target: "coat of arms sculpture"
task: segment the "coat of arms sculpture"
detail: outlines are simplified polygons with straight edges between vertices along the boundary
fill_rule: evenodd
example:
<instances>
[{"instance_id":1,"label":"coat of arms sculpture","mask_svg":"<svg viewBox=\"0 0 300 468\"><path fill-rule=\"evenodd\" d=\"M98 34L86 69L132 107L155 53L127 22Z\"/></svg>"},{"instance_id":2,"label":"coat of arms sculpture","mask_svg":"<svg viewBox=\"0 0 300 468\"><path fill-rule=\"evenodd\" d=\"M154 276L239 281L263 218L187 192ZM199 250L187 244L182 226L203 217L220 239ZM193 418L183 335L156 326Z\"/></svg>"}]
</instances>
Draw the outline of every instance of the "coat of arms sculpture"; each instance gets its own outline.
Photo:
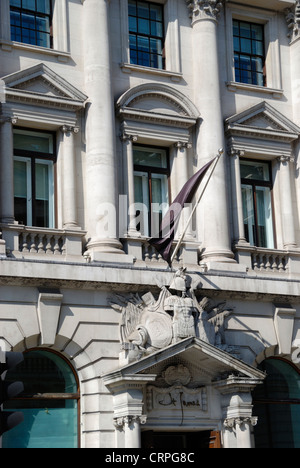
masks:
<instances>
[{"instance_id":1,"label":"coat of arms sculpture","mask_svg":"<svg viewBox=\"0 0 300 468\"><path fill-rule=\"evenodd\" d=\"M209 298L203 297L199 302L195 293L195 288L191 288L191 278L187 275L185 268L177 270L169 287L162 286L157 300L150 291L144 295L132 294L128 296L116 295L109 305L121 313L120 326L120 340L124 349L129 350L131 355L130 361L152 353L188 337L197 337L210 344L219 347L226 347L223 334L224 320L232 311L224 308L224 303L215 306L211 305Z\"/></svg>"}]
</instances>

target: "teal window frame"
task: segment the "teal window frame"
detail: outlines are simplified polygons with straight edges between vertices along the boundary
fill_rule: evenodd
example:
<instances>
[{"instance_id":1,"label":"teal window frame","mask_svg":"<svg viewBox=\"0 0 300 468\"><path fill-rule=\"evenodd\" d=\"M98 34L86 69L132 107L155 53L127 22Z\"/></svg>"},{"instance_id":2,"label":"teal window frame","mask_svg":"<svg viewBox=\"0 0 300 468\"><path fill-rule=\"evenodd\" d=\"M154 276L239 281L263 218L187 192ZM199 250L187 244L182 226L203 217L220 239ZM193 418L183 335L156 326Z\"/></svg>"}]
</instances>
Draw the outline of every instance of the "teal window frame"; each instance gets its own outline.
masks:
<instances>
[{"instance_id":1,"label":"teal window frame","mask_svg":"<svg viewBox=\"0 0 300 468\"><path fill-rule=\"evenodd\" d=\"M300 370L291 362L285 359L278 357L272 357L264 361L259 365L259 369L266 372L267 376L263 384L258 386L253 393L253 415L258 417L258 424L254 428L254 435L256 448L300 448Z\"/></svg>"},{"instance_id":2,"label":"teal window frame","mask_svg":"<svg viewBox=\"0 0 300 468\"><path fill-rule=\"evenodd\" d=\"M22 381L25 387L24 392L8 402L4 403L4 410L10 411L14 410L24 412L24 422L10 431L4 434L2 440L3 448L80 448L80 401L79 380L73 367L63 355L55 351L44 348L35 348L24 352L24 362L20 364L14 369L8 372L6 376L6 381Z\"/></svg>"}]
</instances>

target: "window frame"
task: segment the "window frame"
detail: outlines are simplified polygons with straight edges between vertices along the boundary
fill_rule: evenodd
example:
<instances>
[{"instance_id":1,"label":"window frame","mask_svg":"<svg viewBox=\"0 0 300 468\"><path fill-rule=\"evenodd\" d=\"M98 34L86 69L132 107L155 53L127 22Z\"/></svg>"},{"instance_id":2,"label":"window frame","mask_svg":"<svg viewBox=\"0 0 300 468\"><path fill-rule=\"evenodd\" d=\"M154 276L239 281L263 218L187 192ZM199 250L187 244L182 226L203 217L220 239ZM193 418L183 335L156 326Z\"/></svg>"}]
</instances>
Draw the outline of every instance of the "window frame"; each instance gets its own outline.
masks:
<instances>
[{"instance_id":1,"label":"window frame","mask_svg":"<svg viewBox=\"0 0 300 468\"><path fill-rule=\"evenodd\" d=\"M153 237L151 232L153 227L152 224L152 174L163 175L167 176L167 203L170 204L170 193L171 195L170 186L170 158L169 151L167 147L162 147L150 145L138 144L133 144L133 153L136 148L141 148L163 151L166 153L166 168L160 168L156 166L150 166L144 165L134 164L134 176L141 176L146 173L148 182L147 187L147 192L149 205L148 207L148 219L144 219L144 229L147 226L146 234L143 235L146 237ZM142 231L137 229L139 233ZM143 186L143 190L145 189Z\"/></svg>"},{"instance_id":2,"label":"window frame","mask_svg":"<svg viewBox=\"0 0 300 468\"><path fill-rule=\"evenodd\" d=\"M280 44L278 40L279 32L278 16L277 12L240 5L231 4L227 6L225 13L226 17L226 22L227 62L227 80L225 79L228 91L232 92L243 91L261 93L270 95L275 99L281 99L284 93L282 86L282 79L280 53ZM252 85L235 81L234 51L233 38L233 20L239 20L256 24L264 25L265 51L266 86Z\"/></svg>"},{"instance_id":3,"label":"window frame","mask_svg":"<svg viewBox=\"0 0 300 468\"><path fill-rule=\"evenodd\" d=\"M128 0L119 0L120 18L121 22L120 26L121 32L120 38L121 44L121 53L120 57L121 61L119 64L121 69L124 73L146 73L151 75L155 75L167 77L173 81L180 82L183 76L182 71L182 64L180 46L180 26L178 21L179 9L179 0L152 0L152 2L162 6L164 14L164 23L165 39L164 43L165 53L165 68L163 69L155 68L132 64L130 62L129 31Z\"/></svg>"},{"instance_id":4,"label":"window frame","mask_svg":"<svg viewBox=\"0 0 300 468\"><path fill-rule=\"evenodd\" d=\"M253 196L253 200L255 228L255 235L253 248L254 247L272 249L276 249L276 233L275 228L274 209L273 190L272 163L271 161L263 160L260 159L240 158L240 165L244 161L256 163L260 164L263 163L269 165L269 176L270 180L266 181L255 179L251 179L241 178L240 182L241 184L241 191L244 185L250 185L252 188ZM265 187L270 189L271 214L272 216L272 230L273 246L265 246L259 245L259 241L260 237L259 232L258 215L257 198L256 191L257 193L256 187ZM249 242L249 236L247 236L245 231L246 241Z\"/></svg>"},{"instance_id":5,"label":"window frame","mask_svg":"<svg viewBox=\"0 0 300 468\"><path fill-rule=\"evenodd\" d=\"M239 63L242 55L246 56L250 58L251 66L251 82L247 81L242 81L242 67L237 68L235 62L235 82L242 83L252 85L267 86L266 66L265 64L266 60L265 47L265 28L262 24L233 18L233 39L238 38L239 42L239 51L236 50L234 45L234 60L237 54L239 57ZM262 55L253 52L253 44L254 40L251 35L249 39L251 43L251 53L247 52L242 52L241 42L244 38L241 34L241 24L244 23L250 26L250 32L252 33L253 26L259 26L262 31L262 41L258 41L262 43ZM263 64L262 68L262 72L252 70L252 60L257 58L261 60ZM234 22L238 22L239 35L234 35ZM259 85L259 79L258 79L260 75L262 75L263 81L263 85ZM239 70L240 79L237 81L237 70Z\"/></svg>"},{"instance_id":6,"label":"window frame","mask_svg":"<svg viewBox=\"0 0 300 468\"><path fill-rule=\"evenodd\" d=\"M10 14L11 36L11 42L18 42L32 46L42 47L48 49L53 49L53 9L52 0L49 0L50 10L49 14L37 11L37 0L35 0L35 10L29 10L23 7L23 0L19 0L21 1L21 7L17 7L10 5ZM42 45L38 44L37 33L39 32L37 28L33 29L27 28L22 27L22 14L26 14L34 17L36 26L36 21L38 17L45 19L45 18L49 20L49 32L43 31L42 30L43 34L49 35L49 46ZM14 39L13 36L12 29L11 12L19 13L21 18L20 24L20 28L21 40ZM35 42L27 42L23 40L23 30L30 31L34 31L35 35Z\"/></svg>"},{"instance_id":7,"label":"window frame","mask_svg":"<svg viewBox=\"0 0 300 468\"><path fill-rule=\"evenodd\" d=\"M267 435L269 442L272 446L272 432L270 420L270 416L269 405L300 405L300 399L290 398L283 399L279 398L268 398L267 396L264 398L257 398L254 390L253 395L253 406L255 412L255 406L262 405L266 406L267 412L267 420L266 418L268 433L267 431ZM298 374L300 379L300 371L298 367L292 362L284 358L277 356L271 356L265 359L261 364L267 361L272 360L281 361L288 365ZM274 448L273 446L268 448ZM255 435L255 429L254 432Z\"/></svg>"},{"instance_id":8,"label":"window frame","mask_svg":"<svg viewBox=\"0 0 300 468\"><path fill-rule=\"evenodd\" d=\"M72 394L68 393L60 394L62 393L40 394L21 395L10 399L9 402L18 401L39 400L43 401L48 399L55 400L76 400L77 404L77 444L79 449L81 445L81 430L80 432L81 424L80 422L81 418L81 405L80 384L79 379L77 373L75 369L70 362L65 356L58 352L52 349L35 347L26 350L23 354L25 355L31 352L38 351L42 351L47 353L51 353L57 356L66 363L72 372L75 379L77 388L77 392Z\"/></svg>"},{"instance_id":9,"label":"window frame","mask_svg":"<svg viewBox=\"0 0 300 468\"><path fill-rule=\"evenodd\" d=\"M145 0L141 0L142 4L143 3L148 6L149 20L149 24L150 28L148 34L139 31L139 19L148 19L137 15L138 13L138 0L127 0L130 1L134 1L136 4L136 16L130 15L128 2L128 21L129 43L129 50L130 64L140 66L144 66L152 68L157 69L165 70L165 28L164 9L164 5L158 3L152 2ZM160 21L155 21L155 23L160 23L162 28L162 37L151 33L151 7L155 5L159 6L161 10L162 20ZM138 45L138 37L140 37L148 40L149 48L149 53L145 52L149 55L149 64L139 63L142 61L139 56L141 52ZM153 39L156 41L160 41L162 53L160 54L151 51L151 39ZM130 43L130 35L134 35L136 39L136 55L137 53L136 61L133 61L132 54L132 50ZM137 26L136 31L130 30L130 18L135 18ZM156 56L157 66L153 65ZM160 57L161 58L162 66L159 66Z\"/></svg>"},{"instance_id":10,"label":"window frame","mask_svg":"<svg viewBox=\"0 0 300 468\"><path fill-rule=\"evenodd\" d=\"M27 217L25 225L32 227L39 227L49 229L55 228L56 224L56 164L57 160L56 147L56 136L55 132L27 129L16 127L13 132L23 131L29 134L47 134L52 136L53 140L53 153L33 152L26 150L12 148L14 152L13 157L14 161L23 161L28 164L27 169L30 179L27 183L27 190L31 189L31 193L27 192L27 196L30 195L31 200L27 202L27 210L31 208L31 213L27 212ZM52 191L49 184L49 207L48 211L49 221L48 226L39 226L35 223L36 217L36 194L35 171L35 166L39 161L53 162L52 181ZM31 220L31 225L27 222ZM49 180L51 176L49 172ZM50 164L48 164L49 168Z\"/></svg>"}]
</instances>

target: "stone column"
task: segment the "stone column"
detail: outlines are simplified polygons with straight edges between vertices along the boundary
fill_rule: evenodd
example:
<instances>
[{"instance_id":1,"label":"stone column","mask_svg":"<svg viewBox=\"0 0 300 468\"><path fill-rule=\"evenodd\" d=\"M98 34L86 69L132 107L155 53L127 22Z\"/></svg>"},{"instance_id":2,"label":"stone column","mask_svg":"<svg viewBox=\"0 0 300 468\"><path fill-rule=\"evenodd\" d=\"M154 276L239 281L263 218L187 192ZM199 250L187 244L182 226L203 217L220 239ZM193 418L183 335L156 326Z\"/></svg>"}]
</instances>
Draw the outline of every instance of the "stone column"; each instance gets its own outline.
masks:
<instances>
[{"instance_id":1,"label":"stone column","mask_svg":"<svg viewBox=\"0 0 300 468\"><path fill-rule=\"evenodd\" d=\"M135 208L134 175L133 148L133 142L137 141L137 136L129 135L125 132L123 132L120 137L123 144L123 149L125 184L125 193L127 196L127 208L129 217L128 222L127 236L131 237L140 237L141 235L136 228L136 212Z\"/></svg>"},{"instance_id":2,"label":"stone column","mask_svg":"<svg viewBox=\"0 0 300 468\"><path fill-rule=\"evenodd\" d=\"M63 227L66 229L74 229L78 228L77 215L77 197L76 182L77 178L76 165L75 136L80 130L76 127L70 127L64 126L61 130L63 134Z\"/></svg>"},{"instance_id":3,"label":"stone column","mask_svg":"<svg viewBox=\"0 0 300 468\"><path fill-rule=\"evenodd\" d=\"M283 244L284 248L289 249L293 249L297 246L296 239L293 204L291 188L292 186L291 167L291 163L295 161L293 158L281 156L278 160L280 165L280 190L281 204L282 222L283 240Z\"/></svg>"},{"instance_id":4,"label":"stone column","mask_svg":"<svg viewBox=\"0 0 300 468\"><path fill-rule=\"evenodd\" d=\"M240 160L240 156L243 156L243 152L237 150L231 149L231 158L230 162L231 168L231 185L232 199L233 221L233 239L236 244L245 244L246 242L243 215L243 207L241 187Z\"/></svg>"},{"instance_id":5,"label":"stone column","mask_svg":"<svg viewBox=\"0 0 300 468\"><path fill-rule=\"evenodd\" d=\"M177 195L189 178L188 155L188 150L193 146L189 143L185 143L180 141L174 144L177 151L176 160L176 165L177 187ZM189 217L191 212L191 208L185 207L182 212L179 227L178 235L180 236L186 226ZM184 240L192 240L192 227L190 224L187 229Z\"/></svg>"},{"instance_id":6,"label":"stone column","mask_svg":"<svg viewBox=\"0 0 300 468\"><path fill-rule=\"evenodd\" d=\"M222 406L224 422L223 425L223 432L224 448L252 448L251 433L251 428L257 424L257 417L252 415L253 408L252 401L252 393L256 386L262 383L263 379L258 378L238 377L231 375L223 381L216 382L215 386L220 392L222 396Z\"/></svg>"},{"instance_id":7,"label":"stone column","mask_svg":"<svg viewBox=\"0 0 300 468\"><path fill-rule=\"evenodd\" d=\"M228 431L234 430L236 439L236 448L243 448L248 449L252 448L251 435L251 431L252 427L256 425L258 418L256 417L246 417L244 418L236 418L226 419L224 422L225 434L227 430ZM224 436L224 440L228 440L228 436ZM228 445L223 448L230 448Z\"/></svg>"},{"instance_id":8,"label":"stone column","mask_svg":"<svg viewBox=\"0 0 300 468\"><path fill-rule=\"evenodd\" d=\"M295 5L287 10L287 19L290 41L290 62L292 93L293 121L296 125L300 126L300 0L296 0ZM294 151L296 162L295 170L300 171L300 139L297 140L299 141L295 143ZM300 216L300 180L296 178L296 188L298 199L298 219Z\"/></svg>"},{"instance_id":9,"label":"stone column","mask_svg":"<svg viewBox=\"0 0 300 468\"><path fill-rule=\"evenodd\" d=\"M120 430L124 430L124 448L141 448L141 430L140 425L146 423L146 416L124 416L126 417L116 418L114 421L115 427Z\"/></svg>"},{"instance_id":10,"label":"stone column","mask_svg":"<svg viewBox=\"0 0 300 468\"><path fill-rule=\"evenodd\" d=\"M1 148L0 171L0 222L10 224L14 223L14 173L13 152L14 154L13 145L13 126L17 121L13 118L4 118L1 125Z\"/></svg>"},{"instance_id":11,"label":"stone column","mask_svg":"<svg viewBox=\"0 0 300 468\"><path fill-rule=\"evenodd\" d=\"M222 111L219 72L219 60L217 40L218 16L222 7L222 2L213 0L187 0L193 27L194 100L201 116L201 121L197 138L197 155L199 168L218 154L218 150L225 147L223 118ZM229 223L227 195L226 187L228 183L226 171L226 156L224 155L220 160L199 207L198 225L201 236L203 252L202 262L233 262L233 254L231 250L231 242L229 230Z\"/></svg>"},{"instance_id":12,"label":"stone column","mask_svg":"<svg viewBox=\"0 0 300 468\"><path fill-rule=\"evenodd\" d=\"M117 183L117 170L115 144L115 129L114 106L111 83L111 68L109 18L109 0L84 0L83 20L84 55L85 65L85 90L89 99L86 117L86 192L87 226L89 240L88 249L92 259L102 259L100 253L122 253L122 246L118 238L118 211L117 200L118 196Z\"/></svg>"}]
</instances>

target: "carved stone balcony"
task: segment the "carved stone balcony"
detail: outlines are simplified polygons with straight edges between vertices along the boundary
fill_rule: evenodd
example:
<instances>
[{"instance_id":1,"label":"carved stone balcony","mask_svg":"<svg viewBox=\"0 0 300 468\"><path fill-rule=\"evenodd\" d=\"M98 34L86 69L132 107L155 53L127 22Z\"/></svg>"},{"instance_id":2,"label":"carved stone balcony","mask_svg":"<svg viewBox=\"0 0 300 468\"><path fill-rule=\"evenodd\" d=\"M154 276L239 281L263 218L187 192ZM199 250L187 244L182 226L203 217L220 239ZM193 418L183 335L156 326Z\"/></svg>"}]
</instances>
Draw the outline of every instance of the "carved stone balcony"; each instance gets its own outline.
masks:
<instances>
[{"instance_id":1,"label":"carved stone balcony","mask_svg":"<svg viewBox=\"0 0 300 468\"><path fill-rule=\"evenodd\" d=\"M123 239L122 240L125 251L129 254L134 256L137 262L144 262L146 265L157 268L166 268L167 264L160 254L148 243L148 239L144 237L128 237ZM184 241L178 251L173 263L174 266L180 266L184 263L186 265L198 265L199 243L195 242L190 242ZM174 241L174 249L176 245L176 241Z\"/></svg>"},{"instance_id":2,"label":"carved stone balcony","mask_svg":"<svg viewBox=\"0 0 300 468\"><path fill-rule=\"evenodd\" d=\"M52 261L69 261L84 262L83 253L83 239L87 232L79 230L51 229L31 227L15 224L1 224L0 228L2 232L2 239L5 243L6 256L12 258L19 258Z\"/></svg>"},{"instance_id":3,"label":"carved stone balcony","mask_svg":"<svg viewBox=\"0 0 300 468\"><path fill-rule=\"evenodd\" d=\"M253 272L257 274L265 274L290 276L293 275L300 275L300 249L290 250L281 250L261 248L256 247L245 244L237 244L235 247L237 261L241 264L246 265L248 272Z\"/></svg>"}]
</instances>

